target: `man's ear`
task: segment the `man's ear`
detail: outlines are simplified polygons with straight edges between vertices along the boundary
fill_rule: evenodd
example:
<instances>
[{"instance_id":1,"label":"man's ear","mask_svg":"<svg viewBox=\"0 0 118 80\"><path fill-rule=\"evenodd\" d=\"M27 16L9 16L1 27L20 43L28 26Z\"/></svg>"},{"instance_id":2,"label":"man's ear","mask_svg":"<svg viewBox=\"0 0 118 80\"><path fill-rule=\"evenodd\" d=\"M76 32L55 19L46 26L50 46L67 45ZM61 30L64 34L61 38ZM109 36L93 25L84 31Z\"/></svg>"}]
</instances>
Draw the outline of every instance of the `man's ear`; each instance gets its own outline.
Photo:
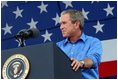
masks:
<instances>
[{"instance_id":1,"label":"man's ear","mask_svg":"<svg viewBox=\"0 0 118 80\"><path fill-rule=\"evenodd\" d=\"M76 28L80 28L80 21L77 21L75 22Z\"/></svg>"}]
</instances>

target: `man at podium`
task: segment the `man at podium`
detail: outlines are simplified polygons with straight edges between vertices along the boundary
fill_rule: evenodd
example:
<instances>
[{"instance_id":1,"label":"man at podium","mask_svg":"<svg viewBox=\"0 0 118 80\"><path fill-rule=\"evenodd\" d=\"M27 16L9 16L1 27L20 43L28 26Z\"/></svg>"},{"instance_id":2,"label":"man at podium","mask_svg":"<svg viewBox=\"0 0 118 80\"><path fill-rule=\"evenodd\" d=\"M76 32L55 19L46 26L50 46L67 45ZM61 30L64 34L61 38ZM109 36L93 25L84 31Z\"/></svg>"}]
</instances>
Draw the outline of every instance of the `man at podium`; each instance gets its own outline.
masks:
<instances>
[{"instance_id":1,"label":"man at podium","mask_svg":"<svg viewBox=\"0 0 118 80\"><path fill-rule=\"evenodd\" d=\"M60 28L62 32L63 37L67 38L57 43L58 47L62 49L65 53L65 54L71 58L69 59L73 62L69 65L71 65L73 70L76 71L80 69L82 73L82 78L85 79L91 79L89 78L94 79L99 78L98 69L98 67L101 61L102 50L102 46L100 40L94 37L89 36L85 35L83 31L84 25L84 17L82 13L83 12L81 12L77 10L66 10L61 13L60 21L61 25Z\"/></svg>"}]
</instances>

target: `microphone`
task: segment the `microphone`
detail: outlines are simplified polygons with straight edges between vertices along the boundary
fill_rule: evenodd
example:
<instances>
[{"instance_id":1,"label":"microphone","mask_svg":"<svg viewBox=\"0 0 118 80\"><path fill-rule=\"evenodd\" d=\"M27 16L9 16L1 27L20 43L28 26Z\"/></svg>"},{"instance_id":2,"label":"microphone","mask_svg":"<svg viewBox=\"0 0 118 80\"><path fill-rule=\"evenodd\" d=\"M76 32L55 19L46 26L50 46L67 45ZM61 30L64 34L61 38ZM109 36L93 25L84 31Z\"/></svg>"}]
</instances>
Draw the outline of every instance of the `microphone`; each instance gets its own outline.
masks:
<instances>
[{"instance_id":1,"label":"microphone","mask_svg":"<svg viewBox=\"0 0 118 80\"><path fill-rule=\"evenodd\" d=\"M16 39L21 39L25 40L30 38L34 38L39 36L39 30L35 28L33 28L29 29L28 30L26 29L20 30L15 36Z\"/></svg>"}]
</instances>

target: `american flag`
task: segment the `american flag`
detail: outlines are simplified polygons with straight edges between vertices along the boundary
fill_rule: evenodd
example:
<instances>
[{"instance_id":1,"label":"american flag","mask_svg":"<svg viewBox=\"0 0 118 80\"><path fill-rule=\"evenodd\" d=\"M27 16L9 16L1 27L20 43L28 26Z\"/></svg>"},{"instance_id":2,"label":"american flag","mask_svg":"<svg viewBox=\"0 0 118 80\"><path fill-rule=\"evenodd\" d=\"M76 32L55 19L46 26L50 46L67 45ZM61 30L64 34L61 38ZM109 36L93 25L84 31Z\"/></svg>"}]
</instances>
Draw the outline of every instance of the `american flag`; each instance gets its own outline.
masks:
<instances>
[{"instance_id":1,"label":"american flag","mask_svg":"<svg viewBox=\"0 0 118 80\"><path fill-rule=\"evenodd\" d=\"M60 29L59 18L60 18L60 14L63 10L70 9L74 9L82 11L83 14L85 19L84 32L85 34L99 38L101 40L103 47L103 56L102 63L100 66L99 72L101 77L105 77L117 75L117 30L117 1L1 1L1 46L2 50L10 49L19 47L19 43L13 36L17 34L18 32L19 31L23 29L35 28L39 29L40 33L40 35L38 38L30 39L25 41L26 46L28 46L43 43L51 42L55 42L55 43L63 39ZM111 66L106 69L106 64ZM108 69L112 67L115 69ZM104 73L103 70L108 71ZM105 73L109 72L108 73L108 74ZM104 67L105 65L105 69Z\"/></svg>"}]
</instances>

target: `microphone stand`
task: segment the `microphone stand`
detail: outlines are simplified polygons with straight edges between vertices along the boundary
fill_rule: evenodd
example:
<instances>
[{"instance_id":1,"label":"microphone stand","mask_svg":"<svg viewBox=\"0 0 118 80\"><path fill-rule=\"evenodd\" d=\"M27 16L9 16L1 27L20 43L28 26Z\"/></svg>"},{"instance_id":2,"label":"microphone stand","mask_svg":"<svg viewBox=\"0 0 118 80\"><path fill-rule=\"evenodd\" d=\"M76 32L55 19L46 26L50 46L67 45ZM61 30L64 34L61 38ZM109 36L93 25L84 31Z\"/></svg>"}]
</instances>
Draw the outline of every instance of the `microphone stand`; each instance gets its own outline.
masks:
<instances>
[{"instance_id":1,"label":"microphone stand","mask_svg":"<svg viewBox=\"0 0 118 80\"><path fill-rule=\"evenodd\" d=\"M20 44L20 47L24 47L25 46L24 41L26 40L22 37L18 38L17 39Z\"/></svg>"}]
</instances>

